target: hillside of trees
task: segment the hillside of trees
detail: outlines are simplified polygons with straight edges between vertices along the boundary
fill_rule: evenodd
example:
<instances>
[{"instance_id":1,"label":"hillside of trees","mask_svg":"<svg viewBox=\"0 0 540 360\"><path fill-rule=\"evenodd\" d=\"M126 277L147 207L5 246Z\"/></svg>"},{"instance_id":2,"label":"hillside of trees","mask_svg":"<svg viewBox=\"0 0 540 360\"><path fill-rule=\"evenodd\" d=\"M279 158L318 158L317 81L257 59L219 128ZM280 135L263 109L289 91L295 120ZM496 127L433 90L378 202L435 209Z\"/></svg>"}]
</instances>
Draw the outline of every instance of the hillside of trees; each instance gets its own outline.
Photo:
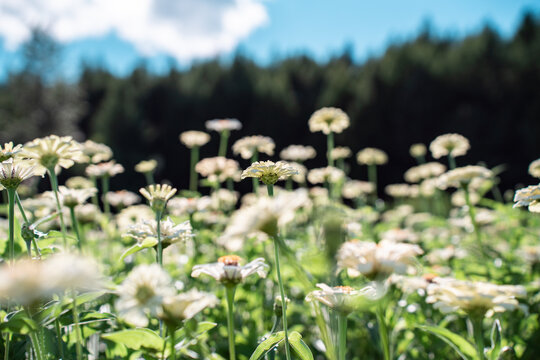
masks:
<instances>
[{"instance_id":1,"label":"hillside of trees","mask_svg":"<svg viewBox=\"0 0 540 360\"><path fill-rule=\"evenodd\" d=\"M437 37L426 31L410 41L390 46L382 56L357 64L348 51L322 64L308 57L298 56L278 61L269 66L261 66L240 54L228 65L216 60L198 63L186 70L172 70L164 75L155 75L140 66L127 77L117 77L102 68L87 66L76 83L68 83L51 80L56 70L58 49L46 34L38 31L24 49L26 62L22 70L11 74L0 86L0 141L24 142L47 134L71 135L80 140L87 138L108 144L114 151L116 160L126 167L126 173L113 179L113 185L137 189L145 180L132 172L134 164L144 159L157 158L161 165L157 179L167 179L180 188L188 187L189 152L178 140L178 134L186 130L204 130L204 122L209 119L226 117L237 118L244 124L243 130L232 133L232 141L246 135L260 134L273 137L277 151L290 144L312 144L320 155L306 164L311 168L325 165L326 138L320 133L309 133L307 120L314 111L323 106L341 107L351 118L351 127L336 137L336 143L356 151L368 146L381 148L388 153L390 162L380 170L380 181L384 184L403 182L402 173L415 163L407 151L412 143L423 142L427 144L438 135L455 131L470 139L472 147L465 159L458 158L458 164L483 162L490 167L504 164L501 189L513 189L516 184L534 182L527 174L527 165L540 155L540 20L529 14L524 16L515 34L505 39L488 26L480 32L459 40ZM218 143L216 135L214 141L201 149L201 156L216 156ZM365 169L355 165L350 172L351 178L366 179ZM238 158L243 168L248 163Z\"/></svg>"}]
</instances>

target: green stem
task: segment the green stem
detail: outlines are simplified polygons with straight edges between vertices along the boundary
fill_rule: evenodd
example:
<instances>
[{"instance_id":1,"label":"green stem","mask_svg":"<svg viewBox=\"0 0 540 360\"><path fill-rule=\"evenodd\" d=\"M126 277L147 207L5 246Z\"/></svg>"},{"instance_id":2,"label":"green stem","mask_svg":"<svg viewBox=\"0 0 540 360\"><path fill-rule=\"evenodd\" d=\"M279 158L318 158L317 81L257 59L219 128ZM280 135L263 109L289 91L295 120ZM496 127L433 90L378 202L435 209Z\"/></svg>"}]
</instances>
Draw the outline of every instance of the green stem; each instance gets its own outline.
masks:
<instances>
[{"instance_id":1,"label":"green stem","mask_svg":"<svg viewBox=\"0 0 540 360\"><path fill-rule=\"evenodd\" d=\"M29 222L26 214L23 207L19 196L17 192L15 192L15 196L18 207L21 214L25 223L25 224L29 224Z\"/></svg>"},{"instance_id":2,"label":"green stem","mask_svg":"<svg viewBox=\"0 0 540 360\"><path fill-rule=\"evenodd\" d=\"M64 351L64 347L62 337L61 329L59 320L58 319L55 319L55 328L57 340L57 344L60 356L61 356L61 359L65 359Z\"/></svg>"},{"instance_id":3,"label":"green stem","mask_svg":"<svg viewBox=\"0 0 540 360\"><path fill-rule=\"evenodd\" d=\"M456 168L456 162L454 157L449 153L448 155L448 159L450 170L452 170Z\"/></svg>"},{"instance_id":4,"label":"green stem","mask_svg":"<svg viewBox=\"0 0 540 360\"><path fill-rule=\"evenodd\" d=\"M80 235L79 226L78 221L76 217L74 207L70 207L71 223L72 221L72 228L75 233L78 242L77 244L80 252L81 250L82 252L82 239Z\"/></svg>"},{"instance_id":5,"label":"green stem","mask_svg":"<svg viewBox=\"0 0 540 360\"><path fill-rule=\"evenodd\" d=\"M293 190L293 182L291 178L287 178L286 181L286 190L291 191Z\"/></svg>"},{"instance_id":6,"label":"green stem","mask_svg":"<svg viewBox=\"0 0 540 360\"><path fill-rule=\"evenodd\" d=\"M334 161L331 153L334 147L334 134L335 133L331 132L327 135L327 156L328 166L334 166Z\"/></svg>"},{"instance_id":7,"label":"green stem","mask_svg":"<svg viewBox=\"0 0 540 360\"><path fill-rule=\"evenodd\" d=\"M58 183L57 176L53 167L52 169L48 169L48 172L51 184L52 189L54 193L58 212L60 221L61 229L63 240L63 244L64 248L67 248L67 244L66 229L63 216L62 209L59 198L58 193Z\"/></svg>"},{"instance_id":8,"label":"green stem","mask_svg":"<svg viewBox=\"0 0 540 360\"><path fill-rule=\"evenodd\" d=\"M234 191L234 180L232 178L228 178L226 181L227 189L230 191Z\"/></svg>"},{"instance_id":9,"label":"green stem","mask_svg":"<svg viewBox=\"0 0 540 360\"><path fill-rule=\"evenodd\" d=\"M152 170L144 173L145 179L147 183L147 185L151 185L155 183Z\"/></svg>"},{"instance_id":10,"label":"green stem","mask_svg":"<svg viewBox=\"0 0 540 360\"><path fill-rule=\"evenodd\" d=\"M279 256L279 245L277 237L274 240L275 259L276 265L276 271L279 285L282 304L282 311L283 327L285 338L285 346L286 356L287 360L291 360L290 350L289 345L287 324L286 311L287 307L285 293L281 276Z\"/></svg>"},{"instance_id":11,"label":"green stem","mask_svg":"<svg viewBox=\"0 0 540 360\"><path fill-rule=\"evenodd\" d=\"M220 133L220 142L218 156L226 157L227 153L228 137L229 139L230 132L227 130L225 130Z\"/></svg>"},{"instance_id":12,"label":"green stem","mask_svg":"<svg viewBox=\"0 0 540 360\"><path fill-rule=\"evenodd\" d=\"M473 327L474 338L475 340L478 359L481 360L485 359L484 354L484 349L483 326L483 318L481 317L477 317L475 318L471 318L472 323Z\"/></svg>"},{"instance_id":13,"label":"green stem","mask_svg":"<svg viewBox=\"0 0 540 360\"><path fill-rule=\"evenodd\" d=\"M200 147L196 146L191 149L190 174L189 190L193 191L197 191L197 187L198 175L196 171L195 172L195 167L199 160L199 148Z\"/></svg>"},{"instance_id":14,"label":"green stem","mask_svg":"<svg viewBox=\"0 0 540 360\"><path fill-rule=\"evenodd\" d=\"M14 263L14 211L15 193L15 189L7 189L8 197L8 208L9 230L9 252L10 262L13 267Z\"/></svg>"},{"instance_id":15,"label":"green stem","mask_svg":"<svg viewBox=\"0 0 540 360\"><path fill-rule=\"evenodd\" d=\"M92 197L92 204L96 206L97 207L99 206L98 202L98 198L97 191ZM97 180L95 176L91 176L90 179L92 181L93 185L93 187L97 189Z\"/></svg>"},{"instance_id":16,"label":"green stem","mask_svg":"<svg viewBox=\"0 0 540 360\"><path fill-rule=\"evenodd\" d=\"M273 197L274 195L273 186L272 184L268 184L267 187L267 192L269 197Z\"/></svg>"},{"instance_id":17,"label":"green stem","mask_svg":"<svg viewBox=\"0 0 540 360\"><path fill-rule=\"evenodd\" d=\"M101 179L102 185L102 200L104 208L105 215L106 215L108 219L110 216L110 205L106 196L109 191L109 178L111 178L107 175L104 175Z\"/></svg>"},{"instance_id":18,"label":"green stem","mask_svg":"<svg viewBox=\"0 0 540 360\"><path fill-rule=\"evenodd\" d=\"M259 192L259 179L255 177L252 178L253 190L253 194L254 192L257 196ZM252 163L252 164L258 161L258 151L259 150L255 149L251 159Z\"/></svg>"},{"instance_id":19,"label":"green stem","mask_svg":"<svg viewBox=\"0 0 540 360\"><path fill-rule=\"evenodd\" d=\"M421 155L416 157L416 160L419 165L425 164L426 163L425 156L423 155Z\"/></svg>"},{"instance_id":20,"label":"green stem","mask_svg":"<svg viewBox=\"0 0 540 360\"><path fill-rule=\"evenodd\" d=\"M175 335L175 331L174 327L170 326L169 326L167 332L168 330L170 342L170 355L171 360L176 360L176 351L175 347L176 343Z\"/></svg>"},{"instance_id":21,"label":"green stem","mask_svg":"<svg viewBox=\"0 0 540 360\"><path fill-rule=\"evenodd\" d=\"M9 360L9 351L11 339L11 335L10 333L6 333L6 337L4 349L4 360Z\"/></svg>"},{"instance_id":22,"label":"green stem","mask_svg":"<svg viewBox=\"0 0 540 360\"><path fill-rule=\"evenodd\" d=\"M388 331L385 318L384 311L381 305L378 305L377 308L376 313L378 324L380 340L381 349L384 355L384 360L390 360L390 353L389 342Z\"/></svg>"},{"instance_id":23,"label":"green stem","mask_svg":"<svg viewBox=\"0 0 540 360\"><path fill-rule=\"evenodd\" d=\"M161 212L157 211L156 210L155 216L156 214L156 228L158 244L157 245L157 261L158 263L162 268L163 264L163 258L162 260L163 252L161 236L161 222L160 224L161 218Z\"/></svg>"},{"instance_id":24,"label":"green stem","mask_svg":"<svg viewBox=\"0 0 540 360\"><path fill-rule=\"evenodd\" d=\"M233 308L234 298L236 287L235 285L226 285L227 309L227 322L228 330L229 352L229 356L230 360L235 360L236 358L235 352L234 319L234 315Z\"/></svg>"},{"instance_id":25,"label":"green stem","mask_svg":"<svg viewBox=\"0 0 540 360\"><path fill-rule=\"evenodd\" d=\"M475 208L470 199L470 194L468 185L464 184L461 184L462 190L464 191L465 201L468 208L468 211L471 222L473 226L474 231L477 243L477 244L482 251L484 256L486 256L482 242L480 230L476 220L476 215Z\"/></svg>"},{"instance_id":26,"label":"green stem","mask_svg":"<svg viewBox=\"0 0 540 360\"><path fill-rule=\"evenodd\" d=\"M76 343L76 352L77 360L82 360L82 335L80 326L79 321L79 317L77 305L76 300L76 294L74 290L73 293L73 302L72 307L74 323L75 327Z\"/></svg>"},{"instance_id":27,"label":"green stem","mask_svg":"<svg viewBox=\"0 0 540 360\"><path fill-rule=\"evenodd\" d=\"M347 315L339 313L338 318L338 322L339 334L338 332L339 340L339 360L345 360L346 358L346 346L347 324Z\"/></svg>"},{"instance_id":28,"label":"green stem","mask_svg":"<svg viewBox=\"0 0 540 360\"><path fill-rule=\"evenodd\" d=\"M45 359L39 338L40 327L39 329L29 332L29 336L36 356L36 360L45 360ZM25 308L28 315L31 319L33 318L32 313L29 308ZM39 323L38 326L39 327Z\"/></svg>"},{"instance_id":29,"label":"green stem","mask_svg":"<svg viewBox=\"0 0 540 360\"><path fill-rule=\"evenodd\" d=\"M369 164L368 167L368 181L374 185L374 190L372 193L373 201L374 201L378 198L377 183L377 172L376 165L374 164Z\"/></svg>"}]
</instances>

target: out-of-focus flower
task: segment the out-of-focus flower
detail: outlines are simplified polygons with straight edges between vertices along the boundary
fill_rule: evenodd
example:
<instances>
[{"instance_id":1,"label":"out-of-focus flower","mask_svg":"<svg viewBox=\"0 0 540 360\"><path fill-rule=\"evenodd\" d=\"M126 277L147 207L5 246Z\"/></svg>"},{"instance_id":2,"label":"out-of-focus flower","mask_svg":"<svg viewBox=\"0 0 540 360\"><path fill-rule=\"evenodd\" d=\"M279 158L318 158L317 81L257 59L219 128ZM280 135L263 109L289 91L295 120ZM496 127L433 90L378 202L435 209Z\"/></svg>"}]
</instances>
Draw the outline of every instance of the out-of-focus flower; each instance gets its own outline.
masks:
<instances>
[{"instance_id":1,"label":"out-of-focus flower","mask_svg":"<svg viewBox=\"0 0 540 360\"><path fill-rule=\"evenodd\" d=\"M514 207L528 206L529 211L534 212L540 212L540 185L532 185L518 190L517 190L514 197L514 203L515 201Z\"/></svg>"},{"instance_id":2,"label":"out-of-focus flower","mask_svg":"<svg viewBox=\"0 0 540 360\"><path fill-rule=\"evenodd\" d=\"M4 189L3 188L15 190L23 181L32 177L36 175L35 172L36 167L32 165L27 161L21 160L16 160L10 159L10 160L0 163L0 190Z\"/></svg>"},{"instance_id":3,"label":"out-of-focus flower","mask_svg":"<svg viewBox=\"0 0 540 360\"><path fill-rule=\"evenodd\" d=\"M32 305L39 301L48 300L55 294L62 294L69 289L82 290L96 290L103 287L102 277L96 269L97 265L89 259L67 254L57 254L42 261L28 260L20 260L15 262L13 266L3 265L0 269L0 302L10 301L22 305Z\"/></svg>"},{"instance_id":4,"label":"out-of-focus flower","mask_svg":"<svg viewBox=\"0 0 540 360\"><path fill-rule=\"evenodd\" d=\"M207 178L211 181L223 182L230 178L234 178L239 170L238 162L234 160L219 156L215 157L207 158L203 159L196 164L195 169L202 176Z\"/></svg>"},{"instance_id":5,"label":"out-of-focus flower","mask_svg":"<svg viewBox=\"0 0 540 360\"><path fill-rule=\"evenodd\" d=\"M415 158L425 156L427 152L427 149L425 145L421 143L412 144L409 150L410 155Z\"/></svg>"},{"instance_id":6,"label":"out-of-focus flower","mask_svg":"<svg viewBox=\"0 0 540 360\"><path fill-rule=\"evenodd\" d=\"M345 173L342 170L335 167L327 166L328 167L321 168L311 169L308 173L307 177L309 182L313 184L324 184L325 182L334 183L341 181L345 177Z\"/></svg>"},{"instance_id":7,"label":"out-of-focus flower","mask_svg":"<svg viewBox=\"0 0 540 360\"><path fill-rule=\"evenodd\" d=\"M447 155L451 155L453 157L461 156L466 154L470 147L468 139L461 135L452 133L448 134L441 135L434 139L431 143L429 147L433 157L437 159Z\"/></svg>"},{"instance_id":8,"label":"out-of-focus flower","mask_svg":"<svg viewBox=\"0 0 540 360\"><path fill-rule=\"evenodd\" d=\"M350 180L346 181L342 189L342 194L344 198L349 199L355 199L364 195L372 193L375 189L373 184L369 182L356 180Z\"/></svg>"},{"instance_id":9,"label":"out-of-focus flower","mask_svg":"<svg viewBox=\"0 0 540 360\"><path fill-rule=\"evenodd\" d=\"M413 183L417 183L423 180L439 176L445 172L447 168L443 164L436 162L431 162L416 166L415 166L407 170L404 175L404 179L408 182Z\"/></svg>"},{"instance_id":10,"label":"out-of-focus flower","mask_svg":"<svg viewBox=\"0 0 540 360\"><path fill-rule=\"evenodd\" d=\"M77 162L82 162L82 152L81 145L74 140L69 136L60 137L55 135L51 135L44 138L38 138L25 144L20 154L20 157L31 160L32 165L36 165L36 174L42 175L49 169L58 172L58 167L69 168Z\"/></svg>"},{"instance_id":11,"label":"out-of-focus flower","mask_svg":"<svg viewBox=\"0 0 540 360\"><path fill-rule=\"evenodd\" d=\"M79 176L74 176L66 180L65 184L68 188L75 189L83 189L92 188L94 187L94 183L92 181L85 177Z\"/></svg>"},{"instance_id":12,"label":"out-of-focus flower","mask_svg":"<svg viewBox=\"0 0 540 360\"><path fill-rule=\"evenodd\" d=\"M217 210L228 211L234 208L238 200L238 192L232 191L225 189L219 189L216 191L212 192L211 197L211 205L213 209Z\"/></svg>"},{"instance_id":13,"label":"out-of-focus flower","mask_svg":"<svg viewBox=\"0 0 540 360\"><path fill-rule=\"evenodd\" d=\"M134 268L117 290L119 298L116 302L116 307L120 317L130 324L141 327L146 327L149 323L147 315L156 316L161 312L161 307L166 297L173 296L175 291L172 285L170 276L157 264L151 265L140 265Z\"/></svg>"},{"instance_id":14,"label":"out-of-focus flower","mask_svg":"<svg viewBox=\"0 0 540 360\"><path fill-rule=\"evenodd\" d=\"M74 189L68 188L64 186L60 186L58 189L59 200L62 205L69 208L73 208L78 205L84 204L88 199L97 193L97 188L78 189ZM53 192L49 191L44 194L54 200L55 196Z\"/></svg>"},{"instance_id":15,"label":"out-of-focus flower","mask_svg":"<svg viewBox=\"0 0 540 360\"><path fill-rule=\"evenodd\" d=\"M460 187L461 184L468 185L472 181L477 178L487 179L493 177L492 171L484 167L480 166L466 166L451 170L439 176L438 180L438 184L439 188L444 189L451 187Z\"/></svg>"},{"instance_id":16,"label":"out-of-focus flower","mask_svg":"<svg viewBox=\"0 0 540 360\"><path fill-rule=\"evenodd\" d=\"M357 162L362 165L382 165L387 163L388 157L386 153L380 149L368 147L362 150L357 153Z\"/></svg>"},{"instance_id":17,"label":"out-of-focus flower","mask_svg":"<svg viewBox=\"0 0 540 360\"><path fill-rule=\"evenodd\" d=\"M397 243L384 240L378 243L367 241L360 241L353 240L344 243L339 250L337 255L339 268L347 270L349 276L354 277L363 275L372 280L383 280L394 273L401 274L406 273L413 268L416 256L423 254L422 249L417 245L401 243Z\"/></svg>"},{"instance_id":18,"label":"out-of-focus flower","mask_svg":"<svg viewBox=\"0 0 540 360\"><path fill-rule=\"evenodd\" d=\"M135 165L135 171L141 173L146 173L153 172L156 168L158 164L156 160L152 159L148 160L141 161Z\"/></svg>"},{"instance_id":19,"label":"out-of-focus flower","mask_svg":"<svg viewBox=\"0 0 540 360\"><path fill-rule=\"evenodd\" d=\"M323 107L313 113L308 122L310 131L315 132L321 131L325 134L336 133L341 133L345 129L349 127L350 123L348 115L342 110L338 108L330 107Z\"/></svg>"},{"instance_id":20,"label":"out-of-focus flower","mask_svg":"<svg viewBox=\"0 0 540 360\"><path fill-rule=\"evenodd\" d=\"M460 207L467 205L465 196L465 192L462 190L458 190L453 193L451 197L451 202L453 206ZM472 205L476 205L481 199L480 195L477 192L471 191L469 193L469 199Z\"/></svg>"},{"instance_id":21,"label":"out-of-focus flower","mask_svg":"<svg viewBox=\"0 0 540 360\"><path fill-rule=\"evenodd\" d=\"M425 257L430 264L435 265L440 265L447 264L449 260L454 259L459 259L463 258L467 255L467 251L460 247L456 247L450 244L449 246L442 248L435 249L429 252Z\"/></svg>"},{"instance_id":22,"label":"out-of-focus flower","mask_svg":"<svg viewBox=\"0 0 540 360\"><path fill-rule=\"evenodd\" d=\"M414 213L414 209L411 205L407 204L403 204L396 207L385 212L384 212L382 217L384 221L393 222L399 222L401 221L410 215Z\"/></svg>"},{"instance_id":23,"label":"out-of-focus flower","mask_svg":"<svg viewBox=\"0 0 540 360\"><path fill-rule=\"evenodd\" d=\"M158 184L156 185L150 185L145 188L141 188L139 191L148 201L152 209L156 212L162 213L165 209L168 201L178 190L169 185L165 184Z\"/></svg>"},{"instance_id":24,"label":"out-of-focus flower","mask_svg":"<svg viewBox=\"0 0 540 360\"><path fill-rule=\"evenodd\" d=\"M142 222L145 220L152 220L155 216L152 210L149 206L145 205L133 205L121 210L116 216L116 222L120 231L126 231L132 226Z\"/></svg>"},{"instance_id":25,"label":"out-of-focus flower","mask_svg":"<svg viewBox=\"0 0 540 360\"><path fill-rule=\"evenodd\" d=\"M299 163L295 162L285 162L287 165L293 168L298 172L290 177L294 182L302 184L306 181L307 168L303 165Z\"/></svg>"},{"instance_id":26,"label":"out-of-focus flower","mask_svg":"<svg viewBox=\"0 0 540 360\"><path fill-rule=\"evenodd\" d=\"M528 171L530 175L536 178L540 178L540 159L538 159L536 160L531 162L529 166Z\"/></svg>"},{"instance_id":27,"label":"out-of-focus flower","mask_svg":"<svg viewBox=\"0 0 540 360\"><path fill-rule=\"evenodd\" d=\"M450 278L434 278L432 284L428 286L428 295L426 302L434 304L434 307L445 313L454 312L460 310L474 317L492 316L494 313L499 312L511 311L525 308L519 304L517 298L526 296L526 291L523 286L503 285L499 285L483 282L474 282L458 280Z\"/></svg>"},{"instance_id":28,"label":"out-of-focus flower","mask_svg":"<svg viewBox=\"0 0 540 360\"><path fill-rule=\"evenodd\" d=\"M293 175L297 174L298 172L295 168L282 161L279 161L275 163L271 161L262 161L258 162L255 162L242 172L241 178L244 179L249 177L256 178L260 179L263 183L267 185L271 185L275 184L279 180L284 180Z\"/></svg>"},{"instance_id":29,"label":"out-of-focus flower","mask_svg":"<svg viewBox=\"0 0 540 360\"><path fill-rule=\"evenodd\" d=\"M438 188L438 178L430 178L424 180L420 183L419 188L420 195L427 197L433 196L437 190Z\"/></svg>"},{"instance_id":30,"label":"out-of-focus flower","mask_svg":"<svg viewBox=\"0 0 540 360\"><path fill-rule=\"evenodd\" d=\"M5 143L3 147L0 144L0 162L3 162L7 160L11 159L16 155L22 150L22 146L23 145L19 144L14 147L12 142L8 142L10 143Z\"/></svg>"},{"instance_id":31,"label":"out-of-focus flower","mask_svg":"<svg viewBox=\"0 0 540 360\"><path fill-rule=\"evenodd\" d=\"M160 222L160 233L163 249L175 243L185 241L193 237L191 225L189 221L186 221L177 225L169 218ZM157 233L157 222L154 220L142 220L142 222L132 226L128 230L124 235L134 238L140 243L144 241L154 241L156 246L158 244Z\"/></svg>"},{"instance_id":32,"label":"out-of-focus flower","mask_svg":"<svg viewBox=\"0 0 540 360\"><path fill-rule=\"evenodd\" d=\"M316 153L315 149L311 146L295 145L291 145L283 149L280 153L280 158L284 160L302 162L316 157Z\"/></svg>"},{"instance_id":33,"label":"out-of-focus flower","mask_svg":"<svg viewBox=\"0 0 540 360\"><path fill-rule=\"evenodd\" d=\"M371 285L365 287L361 289L354 289L348 286L339 286L331 287L325 284L316 284L322 290L317 290L313 291L307 295L306 300L308 302L316 300L322 303L337 312L347 315L354 311L365 310L376 304L377 300L381 299L386 292L384 288L381 284Z\"/></svg>"},{"instance_id":34,"label":"out-of-focus flower","mask_svg":"<svg viewBox=\"0 0 540 360\"><path fill-rule=\"evenodd\" d=\"M87 167L85 172L87 176L94 177L112 177L124 172L124 168L121 164L117 164L113 159L111 161L99 163L100 164L92 164Z\"/></svg>"},{"instance_id":35,"label":"out-of-focus flower","mask_svg":"<svg viewBox=\"0 0 540 360\"><path fill-rule=\"evenodd\" d=\"M226 131L239 130L243 127L240 121L236 119L213 119L215 120L210 120L206 121L205 125L207 129L207 130L212 131L220 132Z\"/></svg>"},{"instance_id":36,"label":"out-of-focus flower","mask_svg":"<svg viewBox=\"0 0 540 360\"><path fill-rule=\"evenodd\" d=\"M350 148L348 147L336 147L331 150L331 157L335 160L340 159L344 159L350 157L352 154L352 152Z\"/></svg>"},{"instance_id":37,"label":"out-of-focus flower","mask_svg":"<svg viewBox=\"0 0 540 360\"><path fill-rule=\"evenodd\" d=\"M119 191L109 192L105 194L106 199L111 206L118 208L124 208L138 203L142 199L138 195L132 192L125 190L121 190Z\"/></svg>"},{"instance_id":38,"label":"out-of-focus flower","mask_svg":"<svg viewBox=\"0 0 540 360\"><path fill-rule=\"evenodd\" d=\"M216 263L197 265L194 266L192 270L191 276L196 278L203 274L209 275L218 281L227 285L235 285L239 283L244 282L247 277L253 274L258 274L261 278L265 278L268 270L268 266L265 262L264 258L258 258L242 266L239 264L243 261L239 256L233 255L221 256Z\"/></svg>"},{"instance_id":39,"label":"out-of-focus flower","mask_svg":"<svg viewBox=\"0 0 540 360\"><path fill-rule=\"evenodd\" d=\"M113 155L113 153L110 147L106 145L101 143L97 143L91 140L87 140L82 144L82 150L83 154L81 162L90 163L97 163L110 160Z\"/></svg>"},{"instance_id":40,"label":"out-of-focus flower","mask_svg":"<svg viewBox=\"0 0 540 360\"><path fill-rule=\"evenodd\" d=\"M262 153L272 156L274 153L275 144L273 140L269 137L257 135L255 136L249 136L242 138L238 140L234 143L232 148L234 154L239 154L244 159L250 159L255 152Z\"/></svg>"},{"instance_id":41,"label":"out-of-focus flower","mask_svg":"<svg viewBox=\"0 0 540 360\"><path fill-rule=\"evenodd\" d=\"M177 216L182 216L188 214L192 214L199 211L203 211L209 208L212 204L212 199L206 195L201 197L195 197L191 198L179 197L172 198L168 203L168 208L172 215Z\"/></svg>"},{"instance_id":42,"label":"out-of-focus flower","mask_svg":"<svg viewBox=\"0 0 540 360\"><path fill-rule=\"evenodd\" d=\"M100 208L93 204L83 204L81 205L77 205L74 209L76 218L82 223L94 223L99 222L100 218L102 215Z\"/></svg>"},{"instance_id":43,"label":"out-of-focus flower","mask_svg":"<svg viewBox=\"0 0 540 360\"><path fill-rule=\"evenodd\" d=\"M215 306L219 303L215 295L199 291L195 289L191 289L190 291L173 296L169 296L164 298L161 310L158 316L167 323L171 322L177 324L185 320L193 318L197 314L206 308Z\"/></svg>"},{"instance_id":44,"label":"out-of-focus flower","mask_svg":"<svg viewBox=\"0 0 540 360\"><path fill-rule=\"evenodd\" d=\"M404 242L415 243L419 241L419 236L415 232L410 229L405 229L396 228L385 231L381 235L381 239L389 242L400 243Z\"/></svg>"},{"instance_id":45,"label":"out-of-focus flower","mask_svg":"<svg viewBox=\"0 0 540 360\"><path fill-rule=\"evenodd\" d=\"M181 133L179 137L180 140L186 147L191 148L198 147L202 146L206 144L210 141L210 135L204 132L200 131L186 131Z\"/></svg>"},{"instance_id":46,"label":"out-of-focus flower","mask_svg":"<svg viewBox=\"0 0 540 360\"><path fill-rule=\"evenodd\" d=\"M385 187L385 192L389 195L395 198L409 197L413 198L419 196L419 188L417 185L401 184L390 184Z\"/></svg>"}]
</instances>

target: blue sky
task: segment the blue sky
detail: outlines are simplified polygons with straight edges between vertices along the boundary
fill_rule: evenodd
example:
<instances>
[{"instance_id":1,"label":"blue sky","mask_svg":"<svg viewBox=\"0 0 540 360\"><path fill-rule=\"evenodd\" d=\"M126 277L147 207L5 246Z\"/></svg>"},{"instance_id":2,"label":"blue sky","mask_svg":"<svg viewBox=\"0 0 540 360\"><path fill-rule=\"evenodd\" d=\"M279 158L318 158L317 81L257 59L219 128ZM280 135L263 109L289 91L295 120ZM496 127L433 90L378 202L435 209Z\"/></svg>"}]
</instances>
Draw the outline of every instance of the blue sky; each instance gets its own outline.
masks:
<instances>
[{"instance_id":1,"label":"blue sky","mask_svg":"<svg viewBox=\"0 0 540 360\"><path fill-rule=\"evenodd\" d=\"M144 60L152 71L159 73L167 70L172 62L186 68L193 62L217 56L227 60L238 50L263 64L294 54L307 53L322 61L335 54L341 52L346 44L353 45L355 58L359 61L382 53L388 44L414 37L428 20L439 36L461 37L480 30L488 22L504 36L512 35L524 12L531 9L537 16L540 12L540 1L513 0L509 1L495 0L454 1L422 0L391 0L377 1L345 0L151 0L152 8L131 10L124 14L126 7L113 7L104 0L92 0L92 9L82 0L72 0L73 9L51 6L44 2L36 7L37 0L4 0L7 4L0 4L0 13L12 14L10 18L0 15L0 79L5 77L7 72L20 66L19 47L27 34L26 25L34 23L47 27L63 45L62 76L73 79L79 73L82 62L104 66L117 75L125 75ZM102 17L103 12L112 15ZM76 18L79 9L81 18ZM170 26L161 28L162 23Z\"/></svg>"}]
</instances>

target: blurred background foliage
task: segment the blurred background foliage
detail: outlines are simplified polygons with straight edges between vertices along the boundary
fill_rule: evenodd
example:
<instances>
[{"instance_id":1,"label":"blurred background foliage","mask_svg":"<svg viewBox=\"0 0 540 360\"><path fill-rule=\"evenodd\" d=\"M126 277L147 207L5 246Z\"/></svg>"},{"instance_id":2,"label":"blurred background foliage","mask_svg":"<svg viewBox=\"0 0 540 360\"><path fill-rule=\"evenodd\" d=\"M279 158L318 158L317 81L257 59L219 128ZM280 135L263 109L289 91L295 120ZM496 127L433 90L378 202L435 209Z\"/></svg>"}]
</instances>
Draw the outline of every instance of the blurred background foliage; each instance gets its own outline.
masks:
<instances>
[{"instance_id":1,"label":"blurred background foliage","mask_svg":"<svg viewBox=\"0 0 540 360\"><path fill-rule=\"evenodd\" d=\"M232 134L232 141L246 135L262 134L272 137L276 143L276 155L288 144L312 144L318 151L319 157L306 164L311 167L323 166L325 162L326 137L308 132L307 120L314 111L323 106L336 106L346 111L351 119L351 127L336 137L337 145L349 146L354 152L367 146L379 147L389 153L390 163L380 169L380 180L383 184L403 182L402 173L415 163L407 152L412 143L422 142L427 144L438 135L450 132L461 133L471 140L472 149L466 157L458 160L458 165L483 161L490 168L504 163L507 169L502 175L502 190L533 181L527 174L527 165L540 155L540 19L526 13L512 38L501 38L493 28L485 27L481 32L459 40L433 35L428 26L414 40L390 46L382 56L358 64L353 60L350 49L324 63L319 63L307 56L294 56L262 67L239 53L229 64L215 60L198 63L186 70L173 69L165 75L153 74L142 64L127 77L116 77L99 66L86 66L76 82L58 82L57 73L61 48L43 30L35 29L31 40L24 46L25 62L22 71L11 73L0 87L0 141L24 142L48 134L71 135L80 140L89 138L112 146L116 159L129 170L114 179L118 187L133 188L145 183L130 170L140 159L157 158L161 164L157 179L167 179L180 188L188 187L189 152L178 140L178 134L186 130L204 130L204 121L215 118L231 117L240 119L245 128ZM215 132L215 140L201 149L201 156L216 156L218 143ZM350 175L353 179L366 179L365 169L353 165ZM240 160L242 168L248 163Z\"/></svg>"}]
</instances>

